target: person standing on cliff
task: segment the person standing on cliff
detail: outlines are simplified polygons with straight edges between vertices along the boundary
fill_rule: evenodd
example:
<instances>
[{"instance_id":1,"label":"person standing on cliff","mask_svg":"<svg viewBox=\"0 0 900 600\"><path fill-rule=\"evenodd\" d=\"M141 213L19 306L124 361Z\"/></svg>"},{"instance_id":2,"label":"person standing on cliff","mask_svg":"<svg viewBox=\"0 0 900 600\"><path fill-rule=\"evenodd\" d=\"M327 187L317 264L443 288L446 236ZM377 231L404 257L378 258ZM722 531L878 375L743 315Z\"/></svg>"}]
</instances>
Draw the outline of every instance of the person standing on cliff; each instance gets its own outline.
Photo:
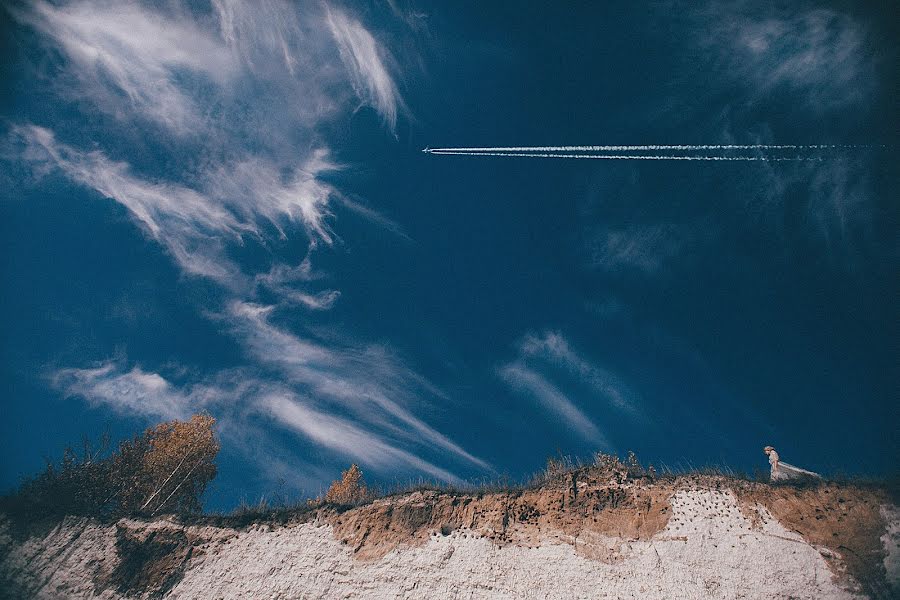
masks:
<instances>
[{"instance_id":1,"label":"person standing on cliff","mask_svg":"<svg viewBox=\"0 0 900 600\"><path fill-rule=\"evenodd\" d=\"M779 456L774 447L770 446L765 446L764 451L768 456L770 467L770 480L774 482L780 480L802 478L807 478L822 479L819 474L781 462Z\"/></svg>"},{"instance_id":2,"label":"person standing on cliff","mask_svg":"<svg viewBox=\"0 0 900 600\"><path fill-rule=\"evenodd\" d=\"M772 446L764 446L764 452L768 457L770 465L770 480L774 481L778 480L780 475L778 470L779 460L779 455Z\"/></svg>"}]
</instances>

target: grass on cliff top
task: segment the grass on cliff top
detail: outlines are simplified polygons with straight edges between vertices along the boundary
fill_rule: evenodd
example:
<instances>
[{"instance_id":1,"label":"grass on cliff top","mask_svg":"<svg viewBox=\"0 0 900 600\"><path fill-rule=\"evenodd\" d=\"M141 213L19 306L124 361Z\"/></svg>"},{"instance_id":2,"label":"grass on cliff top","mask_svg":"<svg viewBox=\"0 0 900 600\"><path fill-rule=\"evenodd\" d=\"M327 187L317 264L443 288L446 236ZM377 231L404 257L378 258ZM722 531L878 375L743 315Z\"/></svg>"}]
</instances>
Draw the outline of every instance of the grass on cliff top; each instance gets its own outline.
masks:
<instances>
[{"instance_id":1,"label":"grass on cliff top","mask_svg":"<svg viewBox=\"0 0 900 600\"><path fill-rule=\"evenodd\" d=\"M616 484L632 483L641 485L672 484L690 479L727 480L733 483L762 484L776 487L803 488L815 487L827 483L884 490L896 503L900 497L900 480L876 481L845 477L822 480L812 479L770 483L768 471L758 469L751 473L740 472L723 465L695 466L690 464L643 466L633 452L629 452L624 460L614 455L598 452L589 457L582 457L559 454L548 458L543 468L519 480L503 475L466 482L460 485L420 478L378 486L368 486L358 465L352 465L333 482L325 493L313 498L290 498L280 490L251 501L244 499L232 511L211 513L185 512L175 515L184 523L206 523L240 528L256 523L279 524L303 519L321 509L343 511L386 498L394 498L417 492L433 492L457 496L481 496L493 494L517 494L538 488L571 485L572 477ZM21 510L21 499L14 494L0 499L0 511L14 521L30 521L27 510ZM106 520L103 514L75 513Z\"/></svg>"},{"instance_id":2,"label":"grass on cliff top","mask_svg":"<svg viewBox=\"0 0 900 600\"><path fill-rule=\"evenodd\" d=\"M629 452L624 460L612 454L597 453L587 458L559 454L548 458L542 469L518 481L506 475L472 481L459 485L421 478L379 487L367 485L358 466L354 464L333 482L326 493L315 498L289 499L279 493L261 497L255 502L242 501L240 505L230 512L199 516L200 521L211 519L238 527L256 523L281 523L302 518L322 508L344 511L382 499L399 497L418 492L432 492L457 496L481 496L493 494L516 494L540 488L569 485L573 477L619 484L633 483L642 485L671 484L693 480L697 481L726 480L734 484L761 484L777 488L810 489L825 485L841 485L877 489L885 492L897 502L900 497L900 480L882 481L868 480L856 477L841 477L825 479L798 479L773 483L769 481L769 472L759 469L751 473L740 472L723 465L702 466L684 465L655 467L642 465L633 452Z\"/></svg>"}]
</instances>

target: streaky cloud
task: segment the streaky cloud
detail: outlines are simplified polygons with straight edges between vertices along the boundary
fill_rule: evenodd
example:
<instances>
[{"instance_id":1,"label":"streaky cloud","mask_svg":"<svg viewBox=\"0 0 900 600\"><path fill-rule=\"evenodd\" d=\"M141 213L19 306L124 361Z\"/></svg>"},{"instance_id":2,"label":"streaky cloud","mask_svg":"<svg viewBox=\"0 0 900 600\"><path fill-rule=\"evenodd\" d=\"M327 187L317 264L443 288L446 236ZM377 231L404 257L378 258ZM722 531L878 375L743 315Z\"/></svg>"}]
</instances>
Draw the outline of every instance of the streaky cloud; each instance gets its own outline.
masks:
<instances>
[{"instance_id":1,"label":"streaky cloud","mask_svg":"<svg viewBox=\"0 0 900 600\"><path fill-rule=\"evenodd\" d=\"M194 190L173 182L151 182L135 176L126 163L110 160L101 151L84 152L57 141L52 131L32 125L14 127L13 132L21 137L29 147L29 161L35 163L47 163L58 168L75 182L93 190L104 197L113 199L127 208L135 219L150 236L164 246L177 264L189 274L204 276L219 281L233 281L240 276L238 267L224 255L223 246L227 239L237 242L242 233L253 233L253 226L240 221L226 208Z\"/></svg>"},{"instance_id":2,"label":"streaky cloud","mask_svg":"<svg viewBox=\"0 0 900 600\"><path fill-rule=\"evenodd\" d=\"M405 405L423 401L425 395L440 396L440 392L382 348L375 346L361 350L357 347L328 347L314 339L304 338L272 324L270 318L276 307L234 302L228 308L225 316L255 361L274 367L293 385L355 414L358 419L375 427L385 427L410 441L422 440L436 448L483 469L491 469L489 464L474 456L414 415Z\"/></svg>"},{"instance_id":3,"label":"streaky cloud","mask_svg":"<svg viewBox=\"0 0 900 600\"><path fill-rule=\"evenodd\" d=\"M810 6L807 2L776 5L739 0L735 2L698 5L690 15L699 22L700 46L712 54L712 62L733 80L746 87L749 98L755 103L765 102L777 91L787 89L809 109L820 114L828 111L863 105L874 90L878 57L871 50L871 36L865 25L846 13L832 8Z\"/></svg>"},{"instance_id":4,"label":"streaky cloud","mask_svg":"<svg viewBox=\"0 0 900 600\"><path fill-rule=\"evenodd\" d=\"M123 104L133 113L161 125L171 133L184 135L196 132L196 124L204 123L203 112L190 90L178 83L174 74L180 70L186 70L219 84L235 75L236 67L231 55L216 37L189 19L175 19L134 2L70 2L57 5L39 0L30 4L28 9L13 11L14 16L34 27L63 52L72 64L68 72L101 110L116 115Z\"/></svg>"},{"instance_id":5,"label":"streaky cloud","mask_svg":"<svg viewBox=\"0 0 900 600\"><path fill-rule=\"evenodd\" d=\"M138 365L125 372L116 361L109 360L94 368L64 368L52 373L50 378L53 386L67 395L83 397L96 406L107 406L120 413L167 419L184 418L190 414L192 402L190 398L172 387L160 374L143 371Z\"/></svg>"},{"instance_id":6,"label":"streaky cloud","mask_svg":"<svg viewBox=\"0 0 900 600\"><path fill-rule=\"evenodd\" d=\"M252 415L278 416L270 424L294 431L323 448L375 464L387 472L394 463L449 481L458 481L453 473L422 458L425 454L487 470L491 467L417 416L422 408L447 396L385 347L342 336L339 325L320 326L328 335L310 336L296 319L330 310L340 298L340 286L312 265L317 252L337 251L341 246L332 208L336 201L371 223L404 237L401 226L338 191L325 177L345 169L324 132L362 103L373 106L393 132L404 105L391 73L394 57L360 21L324 4L214 0L208 14L177 0L154 6L135 1L81 0L54 3L38 0L11 11L16 22L33 29L54 66L54 77L37 77L40 92L74 104L73 113L49 114L47 122L13 124L10 136L24 147L19 158L38 174L58 172L75 184L123 206L144 235L155 242L194 286L198 277L212 282L209 304L199 309L243 348L247 364L221 373L182 377L180 382L115 359L85 368L58 369L51 379L57 391L84 398L91 404L150 419L182 417L194 410L214 409L234 442L242 426L253 428ZM276 321L279 311L293 313L293 326ZM263 260L248 259L241 248L250 245ZM298 246L307 250L300 265L293 253ZM159 170L155 153L166 159L166 169ZM94 129L84 130L85 115Z\"/></svg>"},{"instance_id":7,"label":"streaky cloud","mask_svg":"<svg viewBox=\"0 0 900 600\"><path fill-rule=\"evenodd\" d=\"M656 275L669 261L678 256L691 235L690 228L683 225L667 223L636 224L618 228L606 227L590 232L587 248L589 266L609 272L637 271L647 275Z\"/></svg>"},{"instance_id":8,"label":"streaky cloud","mask_svg":"<svg viewBox=\"0 0 900 600\"><path fill-rule=\"evenodd\" d=\"M200 410L213 410L218 418L220 432L231 441L240 439L248 413L266 416L317 444L335 451L347 458L386 472L399 466L426 473L440 480L456 484L461 482L458 476L420 457L384 436L346 418L314 408L311 401L282 385L255 376L243 370L225 371L188 386L175 385L158 373L146 371L138 366L127 368L124 359L106 361L97 367L79 369L69 368L59 369L50 375L51 384L67 395L82 397L95 406L106 406L122 414L150 419L183 419ZM260 463L265 462L265 456L254 456Z\"/></svg>"},{"instance_id":9,"label":"streaky cloud","mask_svg":"<svg viewBox=\"0 0 900 600\"><path fill-rule=\"evenodd\" d=\"M340 55L346 67L353 77L353 83L356 94L376 108L392 131L396 128L398 109L404 105L394 82L385 65L384 52L370 33L357 21L335 8L328 8L327 13L328 26L340 50Z\"/></svg>"},{"instance_id":10,"label":"streaky cloud","mask_svg":"<svg viewBox=\"0 0 900 600\"><path fill-rule=\"evenodd\" d=\"M363 429L344 419L317 411L285 394L273 393L263 400L275 418L285 425L301 433L323 446L338 451L363 463L386 470L401 464L429 474L447 483L460 484L462 479L452 473L436 466L407 451L392 446Z\"/></svg>"},{"instance_id":11,"label":"streaky cloud","mask_svg":"<svg viewBox=\"0 0 900 600\"><path fill-rule=\"evenodd\" d=\"M609 448L609 444L598 428L567 396L540 374L521 363L510 363L500 368L498 373L502 380L515 390L526 393L532 396L549 412L555 415L573 431L586 441L597 444L605 448Z\"/></svg>"},{"instance_id":12,"label":"streaky cloud","mask_svg":"<svg viewBox=\"0 0 900 600\"><path fill-rule=\"evenodd\" d=\"M640 413L635 399L636 395L629 387L610 371L594 364L575 351L564 337L558 332L547 332L540 336L534 335L526 336L520 346L522 354L529 357L542 357L572 373L602 397L607 400L612 407L633 417L638 417Z\"/></svg>"}]
</instances>

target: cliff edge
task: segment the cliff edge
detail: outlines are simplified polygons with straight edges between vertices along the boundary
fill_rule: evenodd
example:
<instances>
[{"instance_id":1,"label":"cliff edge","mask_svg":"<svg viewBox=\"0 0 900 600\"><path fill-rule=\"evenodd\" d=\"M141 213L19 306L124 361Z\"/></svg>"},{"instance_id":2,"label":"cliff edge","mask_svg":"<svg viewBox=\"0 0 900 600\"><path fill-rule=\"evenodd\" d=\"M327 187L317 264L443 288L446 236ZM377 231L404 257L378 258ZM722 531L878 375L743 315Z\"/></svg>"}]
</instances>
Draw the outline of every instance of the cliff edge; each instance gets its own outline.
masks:
<instances>
[{"instance_id":1,"label":"cliff edge","mask_svg":"<svg viewBox=\"0 0 900 600\"><path fill-rule=\"evenodd\" d=\"M7 598L519 598L891 598L900 596L900 511L886 492L870 487L824 483L809 487L777 486L717 476L684 476L659 480L608 480L582 468L530 489L474 494L424 490L383 498L355 507L323 505L255 517L200 517L188 520L169 517L152 520L123 519L110 523L72 516L60 522L23 524L0 518L0 585Z\"/></svg>"}]
</instances>

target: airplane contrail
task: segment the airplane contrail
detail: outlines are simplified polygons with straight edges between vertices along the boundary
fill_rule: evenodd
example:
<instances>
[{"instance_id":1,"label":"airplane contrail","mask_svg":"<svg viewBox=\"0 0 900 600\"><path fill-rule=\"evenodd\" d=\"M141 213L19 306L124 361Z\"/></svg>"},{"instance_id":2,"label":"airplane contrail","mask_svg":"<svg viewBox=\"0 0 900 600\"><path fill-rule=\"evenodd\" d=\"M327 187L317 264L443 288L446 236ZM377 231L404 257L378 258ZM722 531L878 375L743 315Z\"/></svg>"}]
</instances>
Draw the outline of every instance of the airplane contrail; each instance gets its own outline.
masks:
<instances>
[{"instance_id":1,"label":"airplane contrail","mask_svg":"<svg viewBox=\"0 0 900 600\"><path fill-rule=\"evenodd\" d=\"M423 153L442 155L588 159L611 160L640 160L729 161L754 161L767 162L790 161L821 161L828 157L821 154L836 150L868 148L876 147L871 145L839 144L680 144L672 145L654 144L650 145L599 145L484 147L424 148ZM789 156L790 151L795 151L797 155Z\"/></svg>"},{"instance_id":2,"label":"airplane contrail","mask_svg":"<svg viewBox=\"0 0 900 600\"><path fill-rule=\"evenodd\" d=\"M661 155L635 154L594 154L562 152L486 152L458 151L446 149L426 149L422 152L439 155L478 156L523 157L544 158L564 158L614 160L655 160L662 161L673 160L696 161L761 161L765 162L792 161L822 161L823 157L813 156L796 156L792 157L778 156L755 156L751 155L737 156L695 155L683 154Z\"/></svg>"},{"instance_id":3,"label":"airplane contrail","mask_svg":"<svg viewBox=\"0 0 900 600\"><path fill-rule=\"evenodd\" d=\"M756 144L741 145L731 144L709 144L705 145L592 145L580 146L488 147L427 148L423 151L432 153L451 152L586 152L613 151L647 151L670 150L721 150L754 149L827 149L854 147L859 146L837 145L790 145Z\"/></svg>"}]
</instances>

